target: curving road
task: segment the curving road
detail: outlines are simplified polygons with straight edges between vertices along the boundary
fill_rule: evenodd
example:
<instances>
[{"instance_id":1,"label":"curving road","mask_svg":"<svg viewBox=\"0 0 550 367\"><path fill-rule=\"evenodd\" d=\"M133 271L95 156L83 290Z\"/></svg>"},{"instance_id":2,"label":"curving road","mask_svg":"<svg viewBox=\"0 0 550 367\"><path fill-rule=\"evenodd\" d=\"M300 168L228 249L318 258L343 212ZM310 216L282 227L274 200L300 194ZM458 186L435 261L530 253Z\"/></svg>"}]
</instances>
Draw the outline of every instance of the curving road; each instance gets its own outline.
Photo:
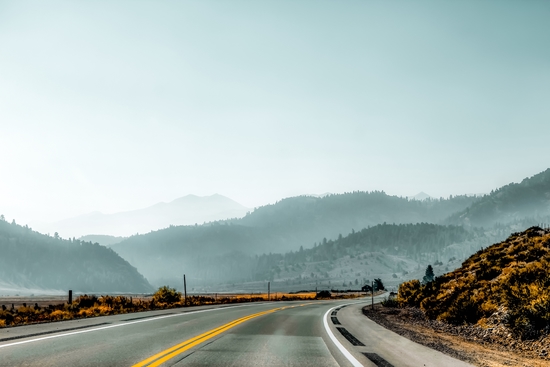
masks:
<instances>
[{"instance_id":1,"label":"curving road","mask_svg":"<svg viewBox=\"0 0 550 367\"><path fill-rule=\"evenodd\" d=\"M464 367L469 365L401 337L373 323L361 314L361 309L369 300L344 301L274 302L164 310L4 329L0 330L0 366L242 366L347 366L392 367L403 366Z\"/></svg>"}]
</instances>

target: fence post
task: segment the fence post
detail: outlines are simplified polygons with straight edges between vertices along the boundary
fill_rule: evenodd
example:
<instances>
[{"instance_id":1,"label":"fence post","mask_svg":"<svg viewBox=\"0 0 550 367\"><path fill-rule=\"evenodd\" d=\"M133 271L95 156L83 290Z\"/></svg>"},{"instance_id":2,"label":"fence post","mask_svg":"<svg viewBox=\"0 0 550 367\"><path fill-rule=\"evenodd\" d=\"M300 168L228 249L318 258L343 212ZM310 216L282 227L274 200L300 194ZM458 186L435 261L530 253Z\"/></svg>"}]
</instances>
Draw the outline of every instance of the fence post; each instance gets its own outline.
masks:
<instances>
[{"instance_id":1,"label":"fence post","mask_svg":"<svg viewBox=\"0 0 550 367\"><path fill-rule=\"evenodd\" d=\"M72 290L69 290L68 297L68 304L72 304Z\"/></svg>"}]
</instances>

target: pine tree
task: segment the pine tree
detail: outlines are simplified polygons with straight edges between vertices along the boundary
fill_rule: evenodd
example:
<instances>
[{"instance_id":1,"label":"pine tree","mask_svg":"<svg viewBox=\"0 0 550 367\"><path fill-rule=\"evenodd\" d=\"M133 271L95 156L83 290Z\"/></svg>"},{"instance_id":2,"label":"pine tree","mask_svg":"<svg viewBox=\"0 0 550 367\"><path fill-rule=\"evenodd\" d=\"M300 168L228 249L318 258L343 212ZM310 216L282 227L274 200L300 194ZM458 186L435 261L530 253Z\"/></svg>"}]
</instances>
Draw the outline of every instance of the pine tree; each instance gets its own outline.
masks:
<instances>
[{"instance_id":1,"label":"pine tree","mask_svg":"<svg viewBox=\"0 0 550 367\"><path fill-rule=\"evenodd\" d=\"M426 284L433 281L435 277L434 270L433 272L433 267L430 265L428 265L427 269L426 267L425 275L423 278L423 284Z\"/></svg>"}]
</instances>

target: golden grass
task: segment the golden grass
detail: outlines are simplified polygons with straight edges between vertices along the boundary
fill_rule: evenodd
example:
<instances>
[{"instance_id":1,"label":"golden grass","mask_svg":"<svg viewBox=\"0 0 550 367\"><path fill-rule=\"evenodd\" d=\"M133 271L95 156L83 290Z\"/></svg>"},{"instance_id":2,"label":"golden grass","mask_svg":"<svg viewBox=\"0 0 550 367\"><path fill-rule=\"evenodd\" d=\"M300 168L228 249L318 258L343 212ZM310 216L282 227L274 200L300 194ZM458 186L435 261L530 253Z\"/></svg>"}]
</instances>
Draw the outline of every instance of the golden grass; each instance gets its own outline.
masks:
<instances>
[{"instance_id":1,"label":"golden grass","mask_svg":"<svg viewBox=\"0 0 550 367\"><path fill-rule=\"evenodd\" d=\"M84 295L78 297L70 304L64 303L46 307L36 307L21 306L13 310L0 310L0 327L14 326L35 323L101 316L153 310L192 306L239 303L265 301L294 301L313 300L316 296L316 292L294 293L296 294L277 292L272 293L232 294L188 295L187 300L178 292L167 287L161 287L152 297L144 298L145 297L136 298L121 296L100 296L100 297ZM332 298L355 298L358 294L335 294Z\"/></svg>"}]
</instances>

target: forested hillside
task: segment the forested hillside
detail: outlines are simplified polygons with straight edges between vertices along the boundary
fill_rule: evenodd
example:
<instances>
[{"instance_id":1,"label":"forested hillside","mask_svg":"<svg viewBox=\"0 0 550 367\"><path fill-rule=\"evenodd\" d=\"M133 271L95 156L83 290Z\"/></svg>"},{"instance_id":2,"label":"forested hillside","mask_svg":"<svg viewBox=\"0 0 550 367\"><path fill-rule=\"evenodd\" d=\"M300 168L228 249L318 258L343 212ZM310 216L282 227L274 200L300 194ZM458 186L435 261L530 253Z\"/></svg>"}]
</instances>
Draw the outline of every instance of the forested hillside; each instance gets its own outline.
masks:
<instances>
[{"instance_id":1,"label":"forested hillside","mask_svg":"<svg viewBox=\"0 0 550 367\"><path fill-rule=\"evenodd\" d=\"M361 257L367 258L375 256L386 265L385 273L401 272L413 269L402 266L406 263L426 262L444 260L463 255L463 252L451 246L460 246L467 252L473 246L477 247L481 244L485 244L487 240L481 231L469 232L463 228L455 226L444 226L425 223L415 224L397 225L383 224L368 228L362 230L334 240L324 240L310 249L302 249L284 254L265 254L259 257L256 266L255 274L257 279L273 279L286 276L284 270L301 263L305 267L321 269L334 268L334 265L345 259L349 263L359 263L352 268L359 268ZM370 270L381 267L371 259ZM310 271L303 271L305 277L309 275Z\"/></svg>"},{"instance_id":2,"label":"forested hillside","mask_svg":"<svg viewBox=\"0 0 550 367\"><path fill-rule=\"evenodd\" d=\"M537 224L543 222L550 222L550 169L547 170L529 178L524 179L521 183L512 183L502 187L480 198L468 207L452 215L446 222L461 225L483 227L488 228L498 223L499 225L512 224L519 222L523 222L529 217L531 225Z\"/></svg>"},{"instance_id":3,"label":"forested hillside","mask_svg":"<svg viewBox=\"0 0 550 367\"><path fill-rule=\"evenodd\" d=\"M309 249L301 248L297 251L264 254L259 256L248 253L246 249L265 238L261 229L227 224L216 224L211 227L174 227L133 238L133 247L113 247L137 267L155 284L180 284L181 274L186 273L194 278L194 284L210 284L222 282L273 281L314 286L323 282L340 282L346 279L356 280L375 273L385 277L397 272L401 275L417 268L419 263L424 264L437 259L462 258L481 246L487 244L487 240L482 233L467 231L460 227L422 223L401 225L382 224L332 239L321 239ZM184 246L178 241L186 231L190 239ZM344 267L364 269L351 278L349 270ZM222 238L234 251L225 250ZM371 258L369 264L360 260L367 257ZM199 233L195 238L190 236Z\"/></svg>"},{"instance_id":4,"label":"forested hillside","mask_svg":"<svg viewBox=\"0 0 550 367\"><path fill-rule=\"evenodd\" d=\"M297 250L301 247L307 248L324 238L335 239L352 231L381 223L408 223L431 222L447 217L453 212L464 208L475 201L475 197L461 196L445 199L419 201L388 195L382 192L356 192L340 195L331 195L321 198L304 196L285 199L275 204L262 207L240 219L216 222L200 226L175 226L143 235L133 236L111 247L118 253L136 267L152 282L156 283L179 276L186 268L200 275L201 279L248 278L253 277L253 270L240 264L255 255L266 253L283 253Z\"/></svg>"},{"instance_id":5,"label":"forested hillside","mask_svg":"<svg viewBox=\"0 0 550 367\"><path fill-rule=\"evenodd\" d=\"M385 256L398 256L408 259L418 265L441 258L463 259L484 246L502 240L511 229L533 225L550 212L550 169L518 184L510 184L483 197L457 196L446 199L411 200L378 192L357 192L321 197L302 196L284 199L274 204L258 208L243 218L211 223L200 226L176 226L139 236L133 236L112 247L123 257L136 267L153 283L160 284L170 279L180 279L182 272L193 272L202 283L217 279L239 280L270 279L274 277L270 267L285 256L295 256L297 250L302 249L302 257L310 248L312 261L330 261L337 257L354 255L355 249L366 252L384 251ZM255 255L274 253L271 258L262 257L259 263L255 263ZM300 273L294 268L288 276ZM444 222L452 226L436 226ZM383 271L389 271L393 266L389 266Z\"/></svg>"},{"instance_id":6,"label":"forested hillside","mask_svg":"<svg viewBox=\"0 0 550 367\"><path fill-rule=\"evenodd\" d=\"M467 196L457 196L446 199L411 200L401 197L388 195L379 191L327 195L321 198L308 196L302 196L283 199L275 204L263 206L241 219L231 222L250 227L261 228L265 231L279 235L291 232L301 243L292 243L292 235L287 241L290 245L279 250L294 250L304 243L308 244L320 238L335 238L339 235L349 233L352 229L356 230L383 223L436 223L456 212L463 210L476 201L477 197Z\"/></svg>"},{"instance_id":7,"label":"forested hillside","mask_svg":"<svg viewBox=\"0 0 550 367\"><path fill-rule=\"evenodd\" d=\"M0 281L21 288L37 288L66 291L70 288L76 292L148 292L153 289L147 281L136 269L110 249L88 242L65 240L60 238L43 235L26 227L0 220Z\"/></svg>"}]
</instances>

